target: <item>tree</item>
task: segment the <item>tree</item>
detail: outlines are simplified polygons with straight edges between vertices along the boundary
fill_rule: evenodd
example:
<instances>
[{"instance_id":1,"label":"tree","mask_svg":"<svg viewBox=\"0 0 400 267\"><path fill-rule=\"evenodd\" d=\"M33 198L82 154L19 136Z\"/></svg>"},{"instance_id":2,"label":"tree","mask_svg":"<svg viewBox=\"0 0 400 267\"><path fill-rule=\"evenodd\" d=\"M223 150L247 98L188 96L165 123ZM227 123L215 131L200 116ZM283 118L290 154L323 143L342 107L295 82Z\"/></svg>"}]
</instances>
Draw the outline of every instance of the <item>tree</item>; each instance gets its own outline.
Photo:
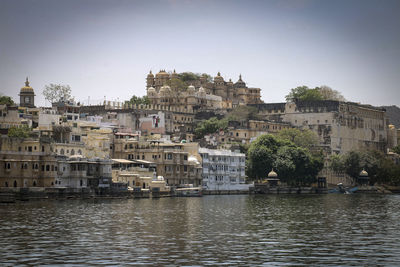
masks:
<instances>
[{"instance_id":1,"label":"tree","mask_svg":"<svg viewBox=\"0 0 400 267\"><path fill-rule=\"evenodd\" d=\"M286 96L286 100L289 102L298 101L296 100L304 101L308 101L329 100L342 101L346 101L344 97L337 91L325 85L322 86L313 88L310 88L306 86L301 86L291 89L290 93Z\"/></svg>"},{"instance_id":2,"label":"tree","mask_svg":"<svg viewBox=\"0 0 400 267\"><path fill-rule=\"evenodd\" d=\"M2 95L0 93L0 104L3 104L9 106L15 105L15 103L11 97Z\"/></svg>"},{"instance_id":3,"label":"tree","mask_svg":"<svg viewBox=\"0 0 400 267\"><path fill-rule=\"evenodd\" d=\"M279 139L287 140L292 142L297 146L309 149L318 145L319 143L318 137L316 133L308 129L301 130L297 128L288 128L290 129L285 129L281 130L278 134Z\"/></svg>"},{"instance_id":4,"label":"tree","mask_svg":"<svg viewBox=\"0 0 400 267\"><path fill-rule=\"evenodd\" d=\"M336 90L334 90L328 86L324 85L321 86L317 88L319 92L324 100L331 100L342 101L346 101L346 100L342 94Z\"/></svg>"},{"instance_id":5,"label":"tree","mask_svg":"<svg viewBox=\"0 0 400 267\"><path fill-rule=\"evenodd\" d=\"M303 96L307 93L307 91L311 89L309 88L308 87L303 85L304 86L301 86L291 89L290 93L285 97L288 102L292 102L296 100L302 100L300 99L304 97Z\"/></svg>"},{"instance_id":6,"label":"tree","mask_svg":"<svg viewBox=\"0 0 400 267\"><path fill-rule=\"evenodd\" d=\"M179 76L181 81L185 82L185 83L190 85L190 83L195 81L199 79L200 78L200 74L196 74L191 72L184 72L177 75Z\"/></svg>"},{"instance_id":7,"label":"tree","mask_svg":"<svg viewBox=\"0 0 400 267\"><path fill-rule=\"evenodd\" d=\"M45 86L45 88L42 92L46 100L47 100L51 103L55 103L60 101L62 100L66 101L71 99L71 90L69 85L54 84L50 84Z\"/></svg>"},{"instance_id":8,"label":"tree","mask_svg":"<svg viewBox=\"0 0 400 267\"><path fill-rule=\"evenodd\" d=\"M126 103L134 105L138 105L142 104L146 105L150 104L150 101L147 96L139 97L138 97L134 95L133 95L129 101L125 101L125 103Z\"/></svg>"},{"instance_id":9,"label":"tree","mask_svg":"<svg viewBox=\"0 0 400 267\"><path fill-rule=\"evenodd\" d=\"M323 158L322 154L311 154L309 150L305 148L297 146L292 142L288 140L279 138L269 134L260 136L253 142L252 142L248 151L248 164L247 173L250 178L256 179L265 178L273 167L277 172L281 181L293 186L297 186L308 185L316 181L316 176L323 167Z\"/></svg>"},{"instance_id":10,"label":"tree","mask_svg":"<svg viewBox=\"0 0 400 267\"><path fill-rule=\"evenodd\" d=\"M332 154L329 160L330 162L329 168L335 172L338 173L342 173L345 168L344 160L342 156L334 154L333 156Z\"/></svg>"},{"instance_id":11,"label":"tree","mask_svg":"<svg viewBox=\"0 0 400 267\"><path fill-rule=\"evenodd\" d=\"M197 138L203 138L205 134L210 134L218 132L220 130L226 130L228 125L228 120L224 119L219 120L218 118L214 117L211 118L200 122L197 126L195 130L196 139Z\"/></svg>"},{"instance_id":12,"label":"tree","mask_svg":"<svg viewBox=\"0 0 400 267\"><path fill-rule=\"evenodd\" d=\"M238 106L228 113L225 117L226 118L231 121L256 120L258 119L258 111L256 107L248 106Z\"/></svg>"},{"instance_id":13,"label":"tree","mask_svg":"<svg viewBox=\"0 0 400 267\"><path fill-rule=\"evenodd\" d=\"M8 133L8 137L26 138L30 137L30 136L32 132L31 127L30 129L27 125L23 125L25 126L17 127L13 126L9 128Z\"/></svg>"},{"instance_id":14,"label":"tree","mask_svg":"<svg viewBox=\"0 0 400 267\"><path fill-rule=\"evenodd\" d=\"M400 155L400 144L398 145L392 149L393 151L394 152Z\"/></svg>"},{"instance_id":15,"label":"tree","mask_svg":"<svg viewBox=\"0 0 400 267\"><path fill-rule=\"evenodd\" d=\"M175 89L179 92L183 92L187 90L188 84L180 79L174 78L173 78L169 80L165 83L173 89Z\"/></svg>"}]
</instances>

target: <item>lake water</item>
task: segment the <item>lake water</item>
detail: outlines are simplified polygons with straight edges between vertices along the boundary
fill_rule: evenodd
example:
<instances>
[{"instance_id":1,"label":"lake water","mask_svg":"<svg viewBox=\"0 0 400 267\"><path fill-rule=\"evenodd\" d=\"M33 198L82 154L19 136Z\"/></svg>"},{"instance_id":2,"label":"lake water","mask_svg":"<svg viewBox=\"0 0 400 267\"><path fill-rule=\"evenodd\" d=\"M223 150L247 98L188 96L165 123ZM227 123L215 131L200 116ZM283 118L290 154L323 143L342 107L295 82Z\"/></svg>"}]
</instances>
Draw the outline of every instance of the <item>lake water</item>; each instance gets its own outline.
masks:
<instances>
[{"instance_id":1,"label":"lake water","mask_svg":"<svg viewBox=\"0 0 400 267\"><path fill-rule=\"evenodd\" d=\"M242 266L273 265L366 266L400 266L400 195L331 195L269 195L207 196L200 198L126 199L100 200L52 200L23 202L12 204L0 204L0 266L29 265L166 265L173 266L238 265Z\"/></svg>"}]
</instances>

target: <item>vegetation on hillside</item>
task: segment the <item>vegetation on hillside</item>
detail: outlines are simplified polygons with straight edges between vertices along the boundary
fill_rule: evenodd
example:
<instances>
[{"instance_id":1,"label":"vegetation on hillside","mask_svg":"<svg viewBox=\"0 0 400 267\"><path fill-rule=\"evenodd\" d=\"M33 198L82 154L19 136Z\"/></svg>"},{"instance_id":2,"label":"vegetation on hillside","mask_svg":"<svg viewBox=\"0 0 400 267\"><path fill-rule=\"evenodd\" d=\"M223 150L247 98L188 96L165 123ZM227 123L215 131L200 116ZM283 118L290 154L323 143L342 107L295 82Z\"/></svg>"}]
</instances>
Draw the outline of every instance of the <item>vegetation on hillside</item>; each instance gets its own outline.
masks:
<instances>
[{"instance_id":1,"label":"vegetation on hillside","mask_svg":"<svg viewBox=\"0 0 400 267\"><path fill-rule=\"evenodd\" d=\"M249 106L239 106L234 109L225 115L224 118L220 119L213 117L207 120L204 120L198 123L196 129L195 127L195 132L196 138L202 138L206 135L215 133L221 130L226 130L228 126L229 121L239 121L239 122L251 120L255 120L259 119L257 113L257 108Z\"/></svg>"}]
</instances>

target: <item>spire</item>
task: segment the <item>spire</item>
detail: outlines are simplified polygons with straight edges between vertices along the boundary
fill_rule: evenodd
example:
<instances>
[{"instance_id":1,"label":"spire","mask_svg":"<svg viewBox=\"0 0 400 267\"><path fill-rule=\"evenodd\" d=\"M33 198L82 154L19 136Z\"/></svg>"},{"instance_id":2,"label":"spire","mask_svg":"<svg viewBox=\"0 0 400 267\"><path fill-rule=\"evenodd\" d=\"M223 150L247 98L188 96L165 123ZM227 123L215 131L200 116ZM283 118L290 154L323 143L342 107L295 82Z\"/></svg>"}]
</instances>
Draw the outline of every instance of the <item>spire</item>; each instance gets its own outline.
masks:
<instances>
[{"instance_id":1,"label":"spire","mask_svg":"<svg viewBox=\"0 0 400 267\"><path fill-rule=\"evenodd\" d=\"M242 81L242 77L240 73L239 77L239 81Z\"/></svg>"},{"instance_id":2,"label":"spire","mask_svg":"<svg viewBox=\"0 0 400 267\"><path fill-rule=\"evenodd\" d=\"M152 74L152 71L150 70L149 74Z\"/></svg>"},{"instance_id":3,"label":"spire","mask_svg":"<svg viewBox=\"0 0 400 267\"><path fill-rule=\"evenodd\" d=\"M176 73L175 69L174 68L173 73Z\"/></svg>"},{"instance_id":4,"label":"spire","mask_svg":"<svg viewBox=\"0 0 400 267\"><path fill-rule=\"evenodd\" d=\"M217 76L221 76L219 71L217 74Z\"/></svg>"},{"instance_id":5,"label":"spire","mask_svg":"<svg viewBox=\"0 0 400 267\"><path fill-rule=\"evenodd\" d=\"M29 87L29 84L28 77L26 77L25 86L28 87Z\"/></svg>"}]
</instances>

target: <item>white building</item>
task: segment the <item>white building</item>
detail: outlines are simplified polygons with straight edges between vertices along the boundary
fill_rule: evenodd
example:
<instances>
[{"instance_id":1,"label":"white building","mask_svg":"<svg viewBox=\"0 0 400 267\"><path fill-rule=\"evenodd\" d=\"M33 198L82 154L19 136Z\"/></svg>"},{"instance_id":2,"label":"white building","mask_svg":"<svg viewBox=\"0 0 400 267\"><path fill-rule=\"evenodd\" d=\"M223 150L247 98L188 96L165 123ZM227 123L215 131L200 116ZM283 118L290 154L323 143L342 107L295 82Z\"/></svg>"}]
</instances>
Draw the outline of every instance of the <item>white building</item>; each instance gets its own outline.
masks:
<instances>
[{"instance_id":1,"label":"white building","mask_svg":"<svg viewBox=\"0 0 400 267\"><path fill-rule=\"evenodd\" d=\"M236 152L232 152L228 150L217 150L204 148L200 148L199 152L202 158L203 176L203 189L206 190L249 190L249 184L245 184L245 154Z\"/></svg>"}]
</instances>

